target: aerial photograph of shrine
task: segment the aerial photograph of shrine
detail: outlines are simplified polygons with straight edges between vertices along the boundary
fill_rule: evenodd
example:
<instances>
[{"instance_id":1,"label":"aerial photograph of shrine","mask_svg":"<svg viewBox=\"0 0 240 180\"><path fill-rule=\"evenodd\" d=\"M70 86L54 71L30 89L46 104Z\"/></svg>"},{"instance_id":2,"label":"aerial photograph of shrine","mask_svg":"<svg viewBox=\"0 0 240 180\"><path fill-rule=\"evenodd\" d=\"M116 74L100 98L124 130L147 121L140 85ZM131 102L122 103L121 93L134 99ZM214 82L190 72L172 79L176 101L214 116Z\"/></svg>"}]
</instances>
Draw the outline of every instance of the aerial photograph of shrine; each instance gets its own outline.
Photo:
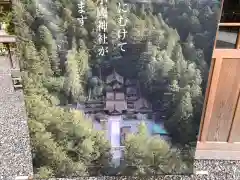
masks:
<instances>
[{"instance_id":1,"label":"aerial photograph of shrine","mask_svg":"<svg viewBox=\"0 0 240 180\"><path fill-rule=\"evenodd\" d=\"M14 53L19 59L20 68L24 75L17 82L15 88L23 89L31 144L32 159L35 177L45 179L52 177L109 176L136 176L178 174L192 174L194 157L209 70L220 8L220 1L191 0L187 1L178 0L158 1L90 0L21 0L16 2L13 9L17 16L14 20L15 29L14 33L19 40Z\"/></svg>"}]
</instances>

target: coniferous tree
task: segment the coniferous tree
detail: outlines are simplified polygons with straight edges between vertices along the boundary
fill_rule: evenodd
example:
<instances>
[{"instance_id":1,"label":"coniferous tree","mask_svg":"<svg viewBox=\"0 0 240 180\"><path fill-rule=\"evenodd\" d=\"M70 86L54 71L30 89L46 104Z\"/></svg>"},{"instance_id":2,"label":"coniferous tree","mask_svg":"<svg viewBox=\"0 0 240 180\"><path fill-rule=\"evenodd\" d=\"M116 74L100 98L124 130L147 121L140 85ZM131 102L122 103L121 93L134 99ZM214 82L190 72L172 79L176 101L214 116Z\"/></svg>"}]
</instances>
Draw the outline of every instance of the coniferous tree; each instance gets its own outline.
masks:
<instances>
[{"instance_id":1,"label":"coniferous tree","mask_svg":"<svg viewBox=\"0 0 240 180\"><path fill-rule=\"evenodd\" d=\"M70 176L101 175L111 172L111 156L109 143L103 133L94 129L91 120L87 119L81 111L72 111L61 107L68 103L75 103L87 98L87 94L91 91L91 97L95 99L103 95L105 84L103 80L110 67L115 67L124 77L129 78L133 77L139 79L142 95L150 101L156 109L162 109L161 116L165 116L164 122L173 139L173 147L185 148L186 143L190 146L192 141L196 141L203 99L203 91L209 64L206 60L210 57L210 45L215 33L213 26L217 19L217 6L211 6L207 4L201 5L198 0L188 1L172 0L167 2L164 6L155 4L151 5L132 3L129 12L124 15L128 18L126 41L132 51L136 45L141 44L140 49L133 53L128 51L123 53L113 46L121 42L115 37L119 28L116 0L109 1L108 8L108 31L109 55L101 58L97 57L96 30L96 16L97 0L86 0L86 16L85 25L81 28L79 20L80 16L77 10L78 0L57 0L50 2L32 0L28 1L16 2L14 9L16 14L14 20L17 36L22 41L18 43L17 53L21 59L21 67L26 73L24 80L24 90L26 106L28 114L34 165L34 170L38 177L45 178L52 176L59 177ZM147 133L146 127L142 123L137 134L129 135L126 142L125 156L126 166L122 168L120 174L141 175L172 172L181 172L191 167L184 162L192 162L193 155L188 154L189 158L175 150L164 140L159 137L150 137ZM170 102L165 104L166 99ZM116 54L117 58L112 58Z\"/></svg>"},{"instance_id":2,"label":"coniferous tree","mask_svg":"<svg viewBox=\"0 0 240 180\"><path fill-rule=\"evenodd\" d=\"M174 172L174 171L179 173L185 165L181 160L177 152L172 150L167 142L159 137L153 137L149 136L147 128L145 124L141 123L138 128L138 133L128 135L125 142L126 146L124 153L125 162L123 169L124 174L131 175L153 175L166 174Z\"/></svg>"}]
</instances>

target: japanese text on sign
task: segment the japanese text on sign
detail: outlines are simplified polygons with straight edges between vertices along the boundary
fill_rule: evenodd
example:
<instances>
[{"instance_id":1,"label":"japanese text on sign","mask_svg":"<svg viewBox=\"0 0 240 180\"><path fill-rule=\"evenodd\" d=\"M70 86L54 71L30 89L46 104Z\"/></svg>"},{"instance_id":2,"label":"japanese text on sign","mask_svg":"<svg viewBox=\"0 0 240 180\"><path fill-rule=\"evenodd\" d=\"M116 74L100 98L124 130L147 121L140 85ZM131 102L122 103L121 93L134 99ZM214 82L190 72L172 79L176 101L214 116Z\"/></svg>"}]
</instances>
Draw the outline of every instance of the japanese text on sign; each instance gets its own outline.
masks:
<instances>
[{"instance_id":1,"label":"japanese text on sign","mask_svg":"<svg viewBox=\"0 0 240 180\"><path fill-rule=\"evenodd\" d=\"M78 5L78 13L81 15L79 16L81 17L77 18L80 24L80 26L84 26L84 20L88 18L85 16L85 0L80 0L80 3Z\"/></svg>"},{"instance_id":2,"label":"japanese text on sign","mask_svg":"<svg viewBox=\"0 0 240 180\"><path fill-rule=\"evenodd\" d=\"M118 7L119 18L118 19L118 25L120 26L120 30L119 28L117 35L119 40L120 40L120 44L119 42L118 47L120 47L120 50L124 52L125 51L127 51L122 47L128 43L125 42L126 34L127 34L126 27L128 19L123 16L128 12L128 4L125 4L117 3Z\"/></svg>"},{"instance_id":3,"label":"japanese text on sign","mask_svg":"<svg viewBox=\"0 0 240 180\"><path fill-rule=\"evenodd\" d=\"M105 53L108 53L108 49L107 34L107 27L108 23L107 19L108 17L107 4L107 0L100 0L99 6L97 8L97 25L96 23L97 29L97 41L100 46L100 48L98 50L98 54L99 56L103 56L107 54Z\"/></svg>"}]
</instances>

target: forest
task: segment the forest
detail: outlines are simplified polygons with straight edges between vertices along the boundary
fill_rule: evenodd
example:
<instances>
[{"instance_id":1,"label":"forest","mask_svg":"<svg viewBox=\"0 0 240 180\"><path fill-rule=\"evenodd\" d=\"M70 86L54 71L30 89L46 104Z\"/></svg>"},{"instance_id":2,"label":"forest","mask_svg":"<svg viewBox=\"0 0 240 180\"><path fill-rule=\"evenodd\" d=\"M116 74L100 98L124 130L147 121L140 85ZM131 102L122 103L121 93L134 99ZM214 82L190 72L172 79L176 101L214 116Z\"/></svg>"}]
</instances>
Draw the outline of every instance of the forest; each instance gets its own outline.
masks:
<instances>
[{"instance_id":1,"label":"forest","mask_svg":"<svg viewBox=\"0 0 240 180\"><path fill-rule=\"evenodd\" d=\"M16 53L20 60L21 70L25 72L24 81L24 91L31 141L34 171L37 178L60 177L119 175L145 175L179 173L192 173L194 152L198 132L211 57L214 39L220 8L220 2L216 2L195 0L170 0L164 3L145 4L136 2L130 4L130 10L125 15L129 22L126 27L128 33L126 34L127 48L126 52L121 52L113 46L119 41L114 37L119 26L116 20L117 16L116 3L123 1L113 0L108 0L108 31L107 31L109 51L106 56L98 57L95 28L97 0L86 0L86 10L87 18L84 26L80 26L78 19L79 15L77 8L78 0L22 0L15 3L13 8L14 16L15 33L19 40L16 46ZM145 97L152 103L154 109L164 109L158 116L166 116L165 125L172 138L172 146L162 139L148 136L145 124L140 124L138 133L129 135L125 141L124 162L120 167L113 167L111 161L110 144L106 139L103 132L95 130L81 111L67 110L60 106L85 100L87 96L87 89L91 88L92 92L91 98L96 99L104 93L106 87L102 80L113 68L125 77L139 79L141 88Z\"/></svg>"}]
</instances>

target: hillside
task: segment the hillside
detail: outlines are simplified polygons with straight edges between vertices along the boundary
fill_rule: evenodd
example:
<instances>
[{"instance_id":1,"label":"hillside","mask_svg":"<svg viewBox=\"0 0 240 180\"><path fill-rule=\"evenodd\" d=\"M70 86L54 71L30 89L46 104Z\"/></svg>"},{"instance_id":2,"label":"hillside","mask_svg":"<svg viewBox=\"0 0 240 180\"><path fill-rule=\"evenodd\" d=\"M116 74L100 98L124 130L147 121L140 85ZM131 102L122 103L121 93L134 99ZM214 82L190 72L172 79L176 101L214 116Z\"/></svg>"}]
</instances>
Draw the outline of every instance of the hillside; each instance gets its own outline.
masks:
<instances>
[{"instance_id":1,"label":"hillside","mask_svg":"<svg viewBox=\"0 0 240 180\"><path fill-rule=\"evenodd\" d=\"M213 27L216 20L215 12L218 11L217 7L205 7L206 11L197 11L191 7L198 8L195 1L185 1L192 4L182 4L177 1L170 1L165 8L156 9L157 5L135 3L130 5L130 10L125 14L125 18L129 20L126 27L127 30L125 52L121 51L113 45L120 43L114 36L119 28L117 20L118 16L115 0L108 1L108 32L107 30L109 53L105 56L98 56L98 50L96 28L95 24L97 3L95 0L86 0L86 9L87 17L83 28L79 23L78 0L55 0L49 1L23 0L14 7L16 15L15 22L16 29L15 33L21 40L17 46L17 52L21 60L21 68L28 74L24 78L24 87L25 99L28 115L32 149L34 170L37 176L44 178L52 176L56 177L75 176L93 176L114 174L125 175L143 175L160 173L183 172L192 172L193 155L185 151L175 151L175 149L187 148L196 142L196 136L198 131L203 100L203 90L209 66L204 56L212 43L200 43L199 37L207 38L206 42L213 40ZM125 77L138 79L144 96L150 101L154 109L162 109L161 113L157 113L160 118L165 115L165 124L172 137L173 148L166 142L160 138L152 138L147 135L144 125L140 126L138 134L128 136L125 146L125 166L116 168L111 165L110 143L105 139L103 132L93 129L92 124L87 120L83 112L74 110L69 111L60 107L88 99L89 88L91 91L91 99L97 99L104 94L106 87L103 80L113 69ZM188 31L180 28L187 22L175 21L172 13L180 13L182 18L192 17L188 25ZM143 149L147 140L150 146ZM183 23L178 25L173 22ZM204 22L209 24L200 25ZM166 99L169 103L165 105ZM200 23L198 19L202 18ZM184 9L187 5L188 9ZM170 98L167 94L171 94Z\"/></svg>"}]
</instances>

